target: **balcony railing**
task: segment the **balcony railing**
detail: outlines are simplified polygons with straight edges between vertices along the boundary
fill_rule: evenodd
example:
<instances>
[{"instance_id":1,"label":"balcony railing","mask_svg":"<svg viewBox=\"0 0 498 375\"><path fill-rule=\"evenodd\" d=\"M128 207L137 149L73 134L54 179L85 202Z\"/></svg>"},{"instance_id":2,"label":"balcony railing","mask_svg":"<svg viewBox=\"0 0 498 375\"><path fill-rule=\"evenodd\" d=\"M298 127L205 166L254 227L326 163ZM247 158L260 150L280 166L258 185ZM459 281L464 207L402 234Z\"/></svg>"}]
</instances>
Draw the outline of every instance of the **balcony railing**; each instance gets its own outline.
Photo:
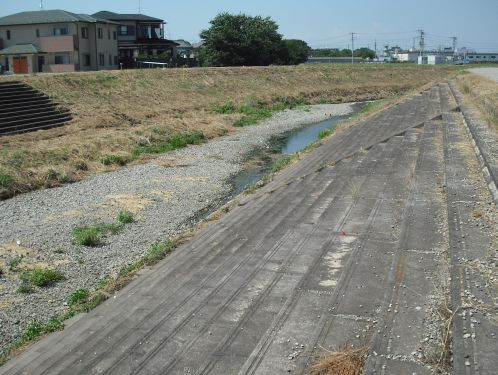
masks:
<instances>
[{"instance_id":1,"label":"balcony railing","mask_svg":"<svg viewBox=\"0 0 498 375\"><path fill-rule=\"evenodd\" d=\"M73 35L61 35L63 36L58 36L40 37L40 47L43 52L72 52L76 50L77 46L76 37Z\"/></svg>"},{"instance_id":2,"label":"balcony railing","mask_svg":"<svg viewBox=\"0 0 498 375\"><path fill-rule=\"evenodd\" d=\"M163 29L159 27L147 26L143 26L138 28L137 38L140 39L152 40L163 39L164 37L164 31Z\"/></svg>"}]
</instances>

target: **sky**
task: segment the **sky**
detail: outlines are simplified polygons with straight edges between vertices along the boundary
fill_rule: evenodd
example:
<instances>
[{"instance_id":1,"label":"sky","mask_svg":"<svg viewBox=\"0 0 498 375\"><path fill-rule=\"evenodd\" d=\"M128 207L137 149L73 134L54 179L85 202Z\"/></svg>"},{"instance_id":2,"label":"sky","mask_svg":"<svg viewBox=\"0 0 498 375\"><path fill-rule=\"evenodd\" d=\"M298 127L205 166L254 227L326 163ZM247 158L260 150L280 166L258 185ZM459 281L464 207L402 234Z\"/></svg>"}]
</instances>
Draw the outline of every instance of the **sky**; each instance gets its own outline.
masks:
<instances>
[{"instance_id":1,"label":"sky","mask_svg":"<svg viewBox=\"0 0 498 375\"><path fill-rule=\"evenodd\" d=\"M316 0L179 0L175 1L155 0L43 0L44 9L62 9L76 13L84 13L91 14L101 10L113 11L119 13L138 13L140 3L141 13L163 19L167 22L166 27L166 37L170 39L183 39L193 42L199 41L199 31L209 27L209 21L220 12L243 13L253 16L271 17L279 26L279 32L286 38L303 39L313 48L349 48L351 44L351 32L355 32L355 48L364 47L374 48L375 42L379 51L385 45L399 45L405 48L418 47L420 30L426 32L425 43L428 50L452 45L451 37L456 36L458 47L467 47L482 52L498 52L498 0ZM0 17L18 12L38 10L40 6L40 0L1 0Z\"/></svg>"}]
</instances>

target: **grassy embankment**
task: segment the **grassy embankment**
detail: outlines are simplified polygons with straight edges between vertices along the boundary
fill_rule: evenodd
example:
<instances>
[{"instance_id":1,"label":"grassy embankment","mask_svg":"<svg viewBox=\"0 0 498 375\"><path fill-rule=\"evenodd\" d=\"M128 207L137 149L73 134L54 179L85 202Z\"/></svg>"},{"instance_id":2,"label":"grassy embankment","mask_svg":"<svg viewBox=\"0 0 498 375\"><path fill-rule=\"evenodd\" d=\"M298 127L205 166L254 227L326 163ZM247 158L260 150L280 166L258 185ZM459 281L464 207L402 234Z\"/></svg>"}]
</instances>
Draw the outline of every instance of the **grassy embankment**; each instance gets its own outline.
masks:
<instances>
[{"instance_id":1,"label":"grassy embankment","mask_svg":"<svg viewBox=\"0 0 498 375\"><path fill-rule=\"evenodd\" d=\"M247 125L270 116L276 110L303 104L348 102L379 99L402 94L451 75L457 70L453 67L421 67L413 65L370 65L344 66L319 66L156 70L99 72L58 75L38 75L6 79L20 79L44 92L73 112L74 120L66 127L0 138L0 197L6 197L42 187L50 187L78 180L94 173L112 170L131 162L144 162L150 155L197 143L235 130L234 125Z\"/></svg>"}]
</instances>

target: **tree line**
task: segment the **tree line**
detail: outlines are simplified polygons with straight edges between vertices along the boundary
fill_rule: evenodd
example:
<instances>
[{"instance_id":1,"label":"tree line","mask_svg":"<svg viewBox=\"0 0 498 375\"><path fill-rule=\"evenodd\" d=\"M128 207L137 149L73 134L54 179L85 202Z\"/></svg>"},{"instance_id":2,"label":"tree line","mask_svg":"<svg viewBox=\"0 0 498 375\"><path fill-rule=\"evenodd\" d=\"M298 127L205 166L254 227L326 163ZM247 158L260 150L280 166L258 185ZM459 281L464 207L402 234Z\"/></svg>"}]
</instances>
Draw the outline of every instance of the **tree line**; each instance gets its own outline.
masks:
<instances>
[{"instance_id":1,"label":"tree line","mask_svg":"<svg viewBox=\"0 0 498 375\"><path fill-rule=\"evenodd\" d=\"M255 66L278 65L297 65L305 62L309 55L320 57L351 57L351 50L325 49L312 50L305 41L297 39L284 39L278 31L278 25L269 17L264 18L260 16L254 17L242 14L219 13L210 23L210 27L200 32L200 36L203 41L203 47L199 51L199 58L202 66ZM355 49L354 56L373 59L376 53L368 48Z\"/></svg>"}]
</instances>

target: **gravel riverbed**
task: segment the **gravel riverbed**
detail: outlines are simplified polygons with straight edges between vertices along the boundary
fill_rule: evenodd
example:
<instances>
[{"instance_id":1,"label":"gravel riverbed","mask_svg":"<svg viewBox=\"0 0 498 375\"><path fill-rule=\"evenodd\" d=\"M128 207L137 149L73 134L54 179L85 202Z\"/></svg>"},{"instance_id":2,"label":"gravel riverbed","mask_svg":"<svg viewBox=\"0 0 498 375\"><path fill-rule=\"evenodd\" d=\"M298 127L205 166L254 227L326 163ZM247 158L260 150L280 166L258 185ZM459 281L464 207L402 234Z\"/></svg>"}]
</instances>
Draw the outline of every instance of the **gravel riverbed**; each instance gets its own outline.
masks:
<instances>
[{"instance_id":1,"label":"gravel riverbed","mask_svg":"<svg viewBox=\"0 0 498 375\"><path fill-rule=\"evenodd\" d=\"M273 136L335 116L344 116L353 112L353 104L313 105L305 109L289 110L278 113L265 122L244 128L237 133L218 138L207 143L164 154L142 165L130 166L114 172L96 175L83 181L58 188L35 191L0 202L0 317L0 354L5 353L9 346L18 339L31 321L46 322L51 316L63 313L67 308L68 295L80 288L92 290L101 280L142 256L155 241L167 239L195 225L198 212L223 202L231 193L230 177L241 171L247 155L256 148L264 148ZM107 237L97 247L84 247L73 243L72 230L79 225L116 222L119 210L128 210L134 214L136 221L125 226L121 233ZM19 270L48 266L64 273L65 279L47 288L36 288L33 293L25 294L19 292ZM22 259L16 269L9 266L17 259Z\"/></svg>"}]
</instances>

